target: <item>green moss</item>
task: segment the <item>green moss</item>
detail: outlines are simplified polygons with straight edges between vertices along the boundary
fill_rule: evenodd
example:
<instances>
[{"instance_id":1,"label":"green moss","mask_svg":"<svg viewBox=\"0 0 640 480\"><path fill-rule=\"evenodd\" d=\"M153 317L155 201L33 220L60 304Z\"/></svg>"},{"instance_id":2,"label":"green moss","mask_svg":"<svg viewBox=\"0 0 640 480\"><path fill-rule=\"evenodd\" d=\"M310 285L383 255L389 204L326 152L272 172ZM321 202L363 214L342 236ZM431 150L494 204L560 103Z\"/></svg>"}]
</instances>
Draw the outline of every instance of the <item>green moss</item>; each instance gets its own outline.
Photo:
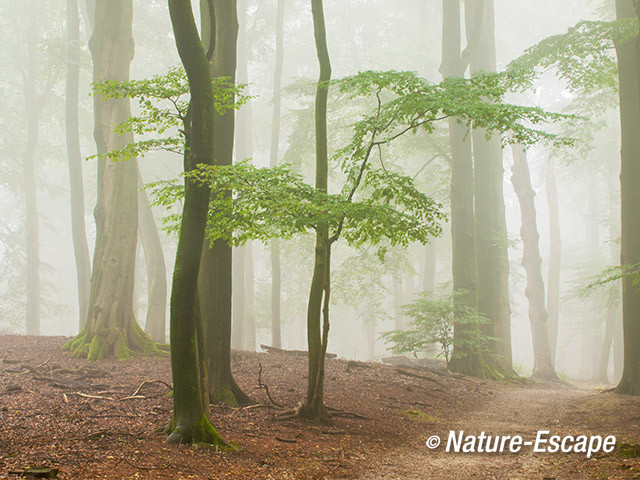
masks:
<instances>
[{"instance_id":1,"label":"green moss","mask_svg":"<svg viewBox=\"0 0 640 480\"><path fill-rule=\"evenodd\" d=\"M124 334L120 333L116 342L116 346L115 351L116 357L118 360L122 360L133 357L130 350L125 337Z\"/></svg>"},{"instance_id":2,"label":"green moss","mask_svg":"<svg viewBox=\"0 0 640 480\"><path fill-rule=\"evenodd\" d=\"M633 444L621 443L619 449L619 456L626 458L640 458L640 444Z\"/></svg>"},{"instance_id":3,"label":"green moss","mask_svg":"<svg viewBox=\"0 0 640 480\"><path fill-rule=\"evenodd\" d=\"M105 339L100 335L95 335L90 344L88 351L87 360L91 361L101 360L107 357L107 343Z\"/></svg>"},{"instance_id":4,"label":"green moss","mask_svg":"<svg viewBox=\"0 0 640 480\"><path fill-rule=\"evenodd\" d=\"M433 423L438 421L438 419L423 412L415 410L403 410L398 413L403 416L412 420L416 421Z\"/></svg>"},{"instance_id":5,"label":"green moss","mask_svg":"<svg viewBox=\"0 0 640 480\"><path fill-rule=\"evenodd\" d=\"M225 442L205 415L203 414L198 422L193 425L176 425L168 437L168 443L189 444L214 447L218 450L237 450L238 446Z\"/></svg>"},{"instance_id":6,"label":"green moss","mask_svg":"<svg viewBox=\"0 0 640 480\"><path fill-rule=\"evenodd\" d=\"M215 390L211 398L212 403L217 404L222 404L230 406L239 406L236 398L232 391L231 386L227 384L223 388Z\"/></svg>"}]
</instances>

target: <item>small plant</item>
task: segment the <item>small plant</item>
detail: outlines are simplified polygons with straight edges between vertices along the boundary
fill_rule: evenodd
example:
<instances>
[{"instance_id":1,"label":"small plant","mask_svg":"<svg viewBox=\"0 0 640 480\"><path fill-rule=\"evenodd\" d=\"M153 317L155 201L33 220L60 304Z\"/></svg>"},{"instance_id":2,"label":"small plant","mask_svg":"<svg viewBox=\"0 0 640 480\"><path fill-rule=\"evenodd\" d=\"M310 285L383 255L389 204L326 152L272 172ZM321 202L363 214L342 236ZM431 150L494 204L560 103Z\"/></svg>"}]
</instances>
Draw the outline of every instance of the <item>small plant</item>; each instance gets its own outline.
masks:
<instances>
[{"instance_id":1,"label":"small plant","mask_svg":"<svg viewBox=\"0 0 640 480\"><path fill-rule=\"evenodd\" d=\"M460 347L460 341L472 344L466 345L464 351L487 352L490 338L482 332L480 327L489 321L476 308L464 305L455 300L466 293L459 291L451 294L444 294L434 297L431 293L423 292L417 300L410 304L403 306L403 312L412 319L410 323L412 328L404 331L396 330L381 334L387 343L392 343L392 352L397 353L412 353L416 358L419 353L427 353L434 344L438 345L441 351L440 355L449 364L455 347ZM464 340L454 340L454 329L456 324L465 328Z\"/></svg>"}]
</instances>

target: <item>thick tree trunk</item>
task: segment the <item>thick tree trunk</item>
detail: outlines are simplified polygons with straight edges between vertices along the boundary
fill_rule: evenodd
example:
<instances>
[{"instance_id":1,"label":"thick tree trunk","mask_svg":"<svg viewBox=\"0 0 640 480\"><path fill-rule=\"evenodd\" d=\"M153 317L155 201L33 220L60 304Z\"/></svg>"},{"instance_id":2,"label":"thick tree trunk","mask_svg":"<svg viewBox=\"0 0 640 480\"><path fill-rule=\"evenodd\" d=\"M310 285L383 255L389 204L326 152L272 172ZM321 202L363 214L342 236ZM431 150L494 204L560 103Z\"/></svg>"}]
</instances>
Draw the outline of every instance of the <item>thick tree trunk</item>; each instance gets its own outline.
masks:
<instances>
[{"instance_id":1,"label":"thick tree trunk","mask_svg":"<svg viewBox=\"0 0 640 480\"><path fill-rule=\"evenodd\" d=\"M165 261L159 234L147 195L143 188L142 179L139 175L138 212L139 232L144 252L148 283L148 306L145 327L145 332L157 343L166 343L166 318L167 284Z\"/></svg>"},{"instance_id":2,"label":"thick tree trunk","mask_svg":"<svg viewBox=\"0 0 640 480\"><path fill-rule=\"evenodd\" d=\"M324 364L329 332L330 259L331 246L329 242L328 225L320 224L317 229L313 277L309 297L307 319L307 335L309 355L308 389L305 401L299 412L302 417L321 423L331 423L323 398L324 374ZM323 192L327 192L328 180L327 102L328 98L328 83L331 78L331 67L326 38L326 32L323 5L323 0L311 0L316 50L320 68L319 79L316 92L315 111L316 155L316 169L315 188Z\"/></svg>"},{"instance_id":3,"label":"thick tree trunk","mask_svg":"<svg viewBox=\"0 0 640 480\"><path fill-rule=\"evenodd\" d=\"M449 141L452 159L450 196L451 204L452 270L456 318L460 318L460 312L477 306L475 229L473 161L471 145L466 126L459 123L457 119L449 119ZM460 3L456 0L443 0L443 41L441 73L445 78L454 77L463 77L468 65L468 59L463 56L461 50L461 20ZM457 321L454 325L454 347L449 369L455 372L482 377L493 375L486 361L471 343L476 326L466 325Z\"/></svg>"},{"instance_id":4,"label":"thick tree trunk","mask_svg":"<svg viewBox=\"0 0 640 480\"><path fill-rule=\"evenodd\" d=\"M136 352L153 353L158 351L154 343L142 330L133 317L133 287L138 225L137 211L138 189L138 173L137 160L133 159L123 162L113 162L105 156L101 160L98 167L98 200L94 212L96 223L96 244L93 261L93 269L87 322L84 328L77 337L65 345L65 349L69 350L77 357L99 360L109 356L125 358ZM132 33L132 0L98 0L96 4L96 25L90 43L94 66L94 82L109 80L127 81L134 48ZM121 148L134 141L131 133L117 134L113 126L128 119L131 113L128 99L116 99L106 100L96 95L94 101L95 128L94 133L98 154L104 156L109 150Z\"/></svg>"},{"instance_id":5,"label":"thick tree trunk","mask_svg":"<svg viewBox=\"0 0 640 480\"><path fill-rule=\"evenodd\" d=\"M270 161L270 167L278 165L278 155L280 135L281 98L284 52L283 42L284 30L284 14L285 0L278 0L276 20L276 52L273 91L273 104L271 130ZM270 254L272 279L271 302L271 316L272 346L282 348L281 321L281 283L280 246L279 239L274 239L270 245Z\"/></svg>"},{"instance_id":6,"label":"thick tree trunk","mask_svg":"<svg viewBox=\"0 0 640 480\"><path fill-rule=\"evenodd\" d=\"M547 305L549 336L549 344L552 362L555 368L559 322L560 275L561 273L561 237L558 193L555 176L555 163L553 157L549 158L548 168L545 180L547 201L549 210L549 226L550 236L549 238L550 246L548 272L547 293Z\"/></svg>"},{"instance_id":7,"label":"thick tree trunk","mask_svg":"<svg viewBox=\"0 0 640 480\"><path fill-rule=\"evenodd\" d=\"M629 272L628 266L640 264L640 214L640 190L638 186L640 179L640 137L638 133L640 126L640 63L638 59L640 48L640 38L617 46L619 76L620 80L620 102L622 137L621 170L621 261L624 274ZM617 393L640 395L640 319L640 291L628 275L623 281L623 323L624 345L624 367L622 377L617 388ZM616 0L618 19L636 16L640 18L640 5L635 4L638 11L634 12L632 0Z\"/></svg>"},{"instance_id":8,"label":"thick tree trunk","mask_svg":"<svg viewBox=\"0 0 640 480\"><path fill-rule=\"evenodd\" d=\"M487 141L487 132L481 128L473 131L473 140L475 187L476 249L477 257L477 288L478 308L491 322L484 326L485 333L497 340L492 342L493 356L488 359L496 376L513 376L512 361L509 291L508 287L509 275L507 236L503 190L503 174L502 151L500 139L495 135ZM472 39L470 43L471 48L470 65L472 74L480 72L496 72L494 25L494 0L479 0L475 2L466 4L466 14L467 38Z\"/></svg>"},{"instance_id":9,"label":"thick tree trunk","mask_svg":"<svg viewBox=\"0 0 640 480\"><path fill-rule=\"evenodd\" d=\"M208 241L203 246L199 284L200 310L205 332L208 357L209 396L212 403L224 403L232 405L250 403L251 399L241 391L233 378L230 364L232 327L232 248L223 240L216 240L211 246ZM202 0L203 35L209 56L212 77L226 77L235 82L238 26L236 0ZM231 165L233 160L234 136L235 125L234 110L230 110L221 115L214 111L214 165Z\"/></svg>"},{"instance_id":10,"label":"thick tree trunk","mask_svg":"<svg viewBox=\"0 0 640 480\"><path fill-rule=\"evenodd\" d=\"M171 298L171 361L172 367L174 408L168 441L175 443L208 443L226 447L225 443L210 423L203 401L203 390L208 387L202 384L206 369L200 363L198 352L199 329L197 283L210 194L209 187L187 180L185 187L185 197L174 271ZM185 155L185 171L193 170L198 164L213 164L214 108L209 67L202 43L199 38L190 0L169 0L169 8L178 50L188 76L191 94L191 104L190 147Z\"/></svg>"},{"instance_id":11,"label":"thick tree trunk","mask_svg":"<svg viewBox=\"0 0 640 480\"><path fill-rule=\"evenodd\" d=\"M68 57L67 64L67 73L65 97L65 125L70 187L72 237L76 267L79 313L79 326L81 330L86 322L90 292L91 272L89 249L87 241L85 223L85 206L79 128L79 97L80 51L78 0L67 0Z\"/></svg>"},{"instance_id":12,"label":"thick tree trunk","mask_svg":"<svg viewBox=\"0 0 640 480\"><path fill-rule=\"evenodd\" d=\"M547 319L547 312L545 306L545 292L542 271L542 261L539 249L539 240L535 204L535 193L531 185L530 173L525 150L521 145L513 145L513 152L514 162L512 174L512 183L520 204L521 218L521 237L523 244L523 251L522 264L526 272L527 284L525 292L529 302L529 316L532 334L534 355L533 377L551 380L557 380L550 353Z\"/></svg>"}]
</instances>

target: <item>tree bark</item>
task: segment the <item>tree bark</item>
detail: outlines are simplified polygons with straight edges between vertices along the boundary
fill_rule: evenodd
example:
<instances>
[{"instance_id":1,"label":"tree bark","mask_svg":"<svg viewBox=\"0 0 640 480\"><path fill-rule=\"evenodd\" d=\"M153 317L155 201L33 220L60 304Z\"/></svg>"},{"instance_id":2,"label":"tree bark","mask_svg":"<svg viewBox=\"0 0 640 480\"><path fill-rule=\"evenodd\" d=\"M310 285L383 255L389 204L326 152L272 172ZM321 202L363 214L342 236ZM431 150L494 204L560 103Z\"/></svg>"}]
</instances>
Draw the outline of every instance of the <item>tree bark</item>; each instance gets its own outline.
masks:
<instances>
[{"instance_id":1,"label":"tree bark","mask_svg":"<svg viewBox=\"0 0 640 480\"><path fill-rule=\"evenodd\" d=\"M137 211L138 199L138 173L137 160L133 159L123 162L113 162L107 156L108 151L121 148L133 142L132 132L121 134L114 132L114 126L127 120L131 115L129 99L115 99L105 100L99 96L94 96L95 135L98 154L102 156L98 165L98 200L94 212L96 223L96 244L93 261L93 269L87 321L84 328L77 337L66 344L65 349L69 350L77 357L99 360L109 356L125 358L137 352L150 353L158 352L154 343L140 328L133 315L133 288L138 225ZM134 53L132 30L132 0L97 0L96 5L96 22L90 45L94 67L94 83L109 80L128 81L130 64Z\"/></svg>"},{"instance_id":2,"label":"tree bark","mask_svg":"<svg viewBox=\"0 0 640 480\"><path fill-rule=\"evenodd\" d=\"M475 129L472 134L474 159L477 270L477 288L478 310L488 318L490 323L484 326L485 333L497 340L492 342L493 355L489 360L495 376L513 376L512 361L509 291L508 287L509 275L507 236L503 190L503 174L502 151L500 139L495 135L487 141L487 131L483 129ZM472 73L496 71L494 24L494 0L479 0L466 3L466 15L467 37L471 39L470 67Z\"/></svg>"},{"instance_id":3,"label":"tree bark","mask_svg":"<svg viewBox=\"0 0 640 480\"><path fill-rule=\"evenodd\" d=\"M324 364L328 338L329 326L330 264L331 246L329 242L328 224L322 223L317 226L314 267L309 297L307 317L307 335L309 354L309 367L307 395L299 416L321 423L331 423L323 398L324 374ZM319 79L316 90L315 113L316 155L315 189L327 193L328 179L327 101L328 97L328 83L331 78L331 64L326 39L326 31L323 7L323 0L311 0L316 50L320 68Z\"/></svg>"},{"instance_id":4,"label":"tree bark","mask_svg":"<svg viewBox=\"0 0 640 480\"><path fill-rule=\"evenodd\" d=\"M545 305L545 291L542 273L542 260L540 255L535 203L535 193L531 185L530 173L525 150L521 145L513 145L513 152L514 162L511 180L520 204L521 218L521 237L523 244L523 251L522 264L525 269L527 278L527 284L525 292L529 302L529 316L532 334L534 355L533 377L549 380L557 380L550 353L547 317Z\"/></svg>"},{"instance_id":5,"label":"tree bark","mask_svg":"<svg viewBox=\"0 0 640 480\"><path fill-rule=\"evenodd\" d=\"M640 48L640 39L616 45L618 57L620 104L622 136L621 162L621 263L624 273L629 273L628 266L640 264L640 217L637 213L640 209L640 190L638 186L640 179L640 137L638 133L640 126L640 63L638 59ZM628 275L622 280L624 352L624 364L622 377L616 391L625 394L640 395L640 319L640 291ZM640 18L640 5L635 4L638 10L634 12L632 0L616 0L618 19L636 16Z\"/></svg>"},{"instance_id":6,"label":"tree bark","mask_svg":"<svg viewBox=\"0 0 640 480\"><path fill-rule=\"evenodd\" d=\"M198 322L197 312L198 308L197 286L210 194L209 187L186 179L184 205L176 256L171 297L170 329L174 408L168 441L175 443L208 443L223 447L227 445L208 420L208 413L203 404L203 375L206 379L205 369L201 366L198 354ZM191 95L190 118L190 141L184 157L185 171L190 171L200 164L212 165L213 160L214 122L213 115L214 109L209 66L202 43L199 38L190 0L169 0L169 8L178 51L188 77Z\"/></svg>"},{"instance_id":7,"label":"tree bark","mask_svg":"<svg viewBox=\"0 0 640 480\"><path fill-rule=\"evenodd\" d=\"M548 272L547 293L547 305L549 336L549 344L552 363L555 368L559 322L560 275L561 273L561 256L562 252L558 193L555 175L555 162L553 157L549 158L548 168L545 180L547 201L549 210L549 226L550 236L549 238L550 246Z\"/></svg>"},{"instance_id":8,"label":"tree bark","mask_svg":"<svg viewBox=\"0 0 640 480\"><path fill-rule=\"evenodd\" d=\"M87 317L91 277L91 265L85 225L85 206L79 128L79 87L80 65L80 45L78 0L67 0L67 27L68 31L67 64L67 72L65 96L65 125L70 187L72 237L76 267L79 313L79 329L83 328Z\"/></svg>"},{"instance_id":9,"label":"tree bark","mask_svg":"<svg viewBox=\"0 0 640 480\"><path fill-rule=\"evenodd\" d=\"M166 318L167 284L165 261L159 234L147 195L143 188L143 181L138 171L139 179L138 206L138 217L140 238L144 252L148 283L148 305L145 326L146 333L157 343L166 343Z\"/></svg>"},{"instance_id":10,"label":"tree bark","mask_svg":"<svg viewBox=\"0 0 640 480\"><path fill-rule=\"evenodd\" d=\"M208 357L207 361L210 399L213 403L225 403L231 405L250 403L251 399L238 387L231 373L232 301L232 249L226 241L218 239L211 246L207 240L203 246L199 284L200 309L205 331ZM208 52L212 78L227 77L235 83L238 26L236 0L201 0L201 6L204 42ZM214 112L214 165L231 165L233 161L234 135L235 125L234 110L229 110L223 114Z\"/></svg>"},{"instance_id":11,"label":"tree bark","mask_svg":"<svg viewBox=\"0 0 640 480\"><path fill-rule=\"evenodd\" d=\"M278 163L278 154L280 135L281 102L284 49L283 45L284 29L284 14L285 0L278 0L276 19L276 52L273 89L273 100L270 153L270 166L275 167ZM270 245L271 272L272 276L271 297L271 316L272 346L282 348L281 321L281 280L280 243L278 239L274 239Z\"/></svg>"}]
</instances>

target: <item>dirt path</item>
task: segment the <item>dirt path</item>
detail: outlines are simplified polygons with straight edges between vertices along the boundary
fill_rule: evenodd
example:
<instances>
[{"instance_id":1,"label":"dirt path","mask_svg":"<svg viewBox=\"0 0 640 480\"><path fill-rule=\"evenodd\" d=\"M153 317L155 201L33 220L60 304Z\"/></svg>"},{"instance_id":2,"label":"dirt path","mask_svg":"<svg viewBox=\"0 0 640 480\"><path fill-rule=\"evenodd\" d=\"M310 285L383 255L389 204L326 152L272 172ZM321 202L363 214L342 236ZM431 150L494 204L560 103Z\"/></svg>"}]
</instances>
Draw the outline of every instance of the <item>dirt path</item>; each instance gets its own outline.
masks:
<instances>
[{"instance_id":1,"label":"dirt path","mask_svg":"<svg viewBox=\"0 0 640 480\"><path fill-rule=\"evenodd\" d=\"M618 443L636 441L640 435L640 403L635 399L578 388L552 388L545 386L537 388L526 387L498 389L492 399L462 412L457 420L425 425L424 439L411 439L408 444L381 461L376 470L360 480L482 479L537 479L541 480L582 479L640 479L640 463L637 458L625 459L616 453L587 460L583 454L545 453L532 453L533 447L524 447L520 453L491 454L483 453L447 453L444 446L450 429L476 435L483 431L488 435L521 435L525 441L535 439L538 430L548 430L553 435L617 435ZM425 447L425 440L432 435L439 435L443 444L433 451Z\"/></svg>"}]
</instances>

